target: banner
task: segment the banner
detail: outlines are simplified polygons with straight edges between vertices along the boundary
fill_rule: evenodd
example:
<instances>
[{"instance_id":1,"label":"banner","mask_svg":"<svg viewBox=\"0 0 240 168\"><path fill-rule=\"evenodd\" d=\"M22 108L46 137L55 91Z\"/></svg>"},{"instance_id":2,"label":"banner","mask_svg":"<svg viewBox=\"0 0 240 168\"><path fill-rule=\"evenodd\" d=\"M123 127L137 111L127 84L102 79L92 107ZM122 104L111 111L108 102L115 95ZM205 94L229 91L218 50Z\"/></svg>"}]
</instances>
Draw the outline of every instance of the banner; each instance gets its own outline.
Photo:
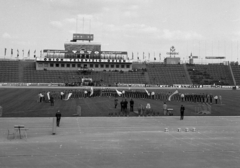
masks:
<instances>
[{"instance_id":1,"label":"banner","mask_svg":"<svg viewBox=\"0 0 240 168\"><path fill-rule=\"evenodd\" d=\"M68 93L68 94L65 100L67 100L65 101L69 100L70 96L71 98L72 93Z\"/></svg>"},{"instance_id":2,"label":"banner","mask_svg":"<svg viewBox=\"0 0 240 168\"><path fill-rule=\"evenodd\" d=\"M171 94L168 99L168 101L171 101L171 97L179 92L178 91L177 89L176 91Z\"/></svg>"},{"instance_id":3,"label":"banner","mask_svg":"<svg viewBox=\"0 0 240 168\"><path fill-rule=\"evenodd\" d=\"M145 90L148 96L150 96L150 94L146 89L145 87Z\"/></svg>"},{"instance_id":4,"label":"banner","mask_svg":"<svg viewBox=\"0 0 240 168\"><path fill-rule=\"evenodd\" d=\"M117 94L120 96L122 95L122 92L121 92L116 89Z\"/></svg>"},{"instance_id":5,"label":"banner","mask_svg":"<svg viewBox=\"0 0 240 168\"><path fill-rule=\"evenodd\" d=\"M225 57L218 57L206 56L205 59L225 59Z\"/></svg>"},{"instance_id":6,"label":"banner","mask_svg":"<svg viewBox=\"0 0 240 168\"><path fill-rule=\"evenodd\" d=\"M90 96L92 96L94 91L93 92L93 87L92 88L91 86L90 91L91 89Z\"/></svg>"},{"instance_id":7,"label":"banner","mask_svg":"<svg viewBox=\"0 0 240 168\"><path fill-rule=\"evenodd\" d=\"M49 101L50 99L50 92L47 92L47 95Z\"/></svg>"}]
</instances>

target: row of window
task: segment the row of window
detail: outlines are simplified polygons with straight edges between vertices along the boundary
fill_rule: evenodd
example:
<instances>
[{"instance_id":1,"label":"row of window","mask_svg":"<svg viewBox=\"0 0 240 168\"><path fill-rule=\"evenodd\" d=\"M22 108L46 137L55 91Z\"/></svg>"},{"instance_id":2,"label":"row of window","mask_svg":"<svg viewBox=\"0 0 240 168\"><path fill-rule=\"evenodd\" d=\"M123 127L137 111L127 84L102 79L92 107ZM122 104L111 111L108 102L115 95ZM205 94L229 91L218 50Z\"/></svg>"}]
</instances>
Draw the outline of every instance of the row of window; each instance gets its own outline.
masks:
<instances>
[{"instance_id":1,"label":"row of window","mask_svg":"<svg viewBox=\"0 0 240 168\"><path fill-rule=\"evenodd\" d=\"M77 68L75 67L80 68L84 67L87 68L87 67L94 68L130 68L130 65L126 65L110 64L111 65L107 64L73 64L75 63L69 64L71 63L67 64L51 63L50 64L46 63L38 63L38 67L58 67L65 68L63 67L72 68Z\"/></svg>"}]
</instances>

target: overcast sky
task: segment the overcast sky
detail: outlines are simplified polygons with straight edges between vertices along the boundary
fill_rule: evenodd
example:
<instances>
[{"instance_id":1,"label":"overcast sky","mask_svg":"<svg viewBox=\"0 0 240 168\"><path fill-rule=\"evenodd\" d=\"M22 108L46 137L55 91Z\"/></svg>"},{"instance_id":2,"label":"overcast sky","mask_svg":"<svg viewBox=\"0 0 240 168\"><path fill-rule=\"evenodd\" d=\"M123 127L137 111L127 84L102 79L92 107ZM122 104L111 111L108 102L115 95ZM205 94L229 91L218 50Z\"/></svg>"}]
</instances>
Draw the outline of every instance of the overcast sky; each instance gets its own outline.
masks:
<instances>
[{"instance_id":1,"label":"overcast sky","mask_svg":"<svg viewBox=\"0 0 240 168\"><path fill-rule=\"evenodd\" d=\"M109 51L128 51L131 58L133 51L135 60L138 54L141 59L143 51L147 56L149 52L153 60L154 54L158 58L161 52L161 60L165 57L171 46L175 46L176 50L182 59L187 59L191 52L195 55L202 59L206 56L225 56L229 60L237 60L240 54L240 0L0 0L0 36L0 45L2 49L0 57L4 58L4 48L7 48L7 55L10 56L10 48L14 49L14 54L16 57L16 50L25 50L25 54L30 49L32 54L35 49L38 55L41 49L64 49L64 42L70 41L73 33L94 33L94 41L102 44L102 50ZM78 19L78 24L75 23Z\"/></svg>"}]
</instances>

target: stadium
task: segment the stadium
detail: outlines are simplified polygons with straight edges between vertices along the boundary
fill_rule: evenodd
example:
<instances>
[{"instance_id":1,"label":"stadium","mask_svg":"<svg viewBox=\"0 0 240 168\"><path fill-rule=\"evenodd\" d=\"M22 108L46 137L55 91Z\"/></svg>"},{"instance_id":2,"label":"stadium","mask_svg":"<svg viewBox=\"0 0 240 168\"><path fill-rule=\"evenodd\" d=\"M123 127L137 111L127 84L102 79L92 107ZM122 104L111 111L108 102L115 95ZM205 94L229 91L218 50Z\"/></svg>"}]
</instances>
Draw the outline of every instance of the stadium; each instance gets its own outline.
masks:
<instances>
[{"instance_id":1,"label":"stadium","mask_svg":"<svg viewBox=\"0 0 240 168\"><path fill-rule=\"evenodd\" d=\"M180 64L180 57L171 57L171 54L176 54L174 47L170 48L170 57L166 57L164 62L135 62L130 59L126 51L101 51L101 44L92 43L93 34L74 34L71 42L65 44L65 50L58 50L44 49L42 54L39 58L22 60L4 59L0 61L1 119L1 164L6 167L30 167L34 165L42 167L56 166L59 159L63 167L68 166L98 167L98 163L103 166L131 167L145 167L163 165L176 165L178 161L181 167L202 167L203 162L209 157L215 159L220 167L222 157L231 160L231 165L238 165L239 143L239 111L238 99L239 101L240 66L234 63L222 64L194 64L194 58L190 56L188 64ZM61 110L62 120L59 128L55 126L55 112ZM180 114L179 110L181 105L186 106L184 123L179 122ZM29 164L17 162L18 158L28 160ZM204 162L205 168L213 165L211 161ZM44 164L40 163L48 157L53 158ZM185 158L189 158L188 165L181 161ZM164 101L168 105L165 113L163 109ZM161 161L156 158L156 153L161 155ZM130 104L123 107L125 101ZM134 102L131 108L130 99ZM11 132L14 124L15 131Z\"/></svg>"},{"instance_id":2,"label":"stadium","mask_svg":"<svg viewBox=\"0 0 240 168\"><path fill-rule=\"evenodd\" d=\"M239 103L240 71L239 59L240 21L240 1L190 0L173 1L165 0L90 0L86 1L70 0L59 0L17 1L0 1L0 32L0 168L67 168L160 168L238 168L240 164L240 107Z\"/></svg>"}]
</instances>

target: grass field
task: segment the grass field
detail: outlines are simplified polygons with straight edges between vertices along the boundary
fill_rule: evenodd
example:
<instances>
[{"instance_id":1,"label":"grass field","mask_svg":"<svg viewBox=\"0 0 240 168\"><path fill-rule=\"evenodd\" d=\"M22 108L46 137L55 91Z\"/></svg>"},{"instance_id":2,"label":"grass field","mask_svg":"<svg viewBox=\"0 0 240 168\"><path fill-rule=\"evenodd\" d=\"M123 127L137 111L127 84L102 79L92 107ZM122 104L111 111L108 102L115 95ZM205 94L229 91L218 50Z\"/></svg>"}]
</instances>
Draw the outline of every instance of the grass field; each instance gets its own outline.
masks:
<instances>
[{"instance_id":1,"label":"grass field","mask_svg":"<svg viewBox=\"0 0 240 168\"><path fill-rule=\"evenodd\" d=\"M186 116L183 120L179 120L179 108L182 102L175 101L167 102L168 106L174 108L174 116L140 117L104 117L111 113L120 112L120 107L114 110L114 98L103 97L99 97L76 99L71 99L67 101L56 100L55 105L51 107L49 103L37 103L37 93L44 91L59 91L74 88L0 88L0 104L3 108L3 118L0 118L0 167L42 168L55 167L61 168L70 167L74 168L79 167L85 167L94 168L98 167L135 168L158 167L175 168L201 168L206 167L223 168L228 167L235 168L239 167L240 141L239 116L239 104L240 92L231 90L187 89L178 91L185 93L211 93L214 95L222 95L223 99L223 105L212 105L212 116L197 117L193 109L198 103L184 102L186 109ZM7 129L12 130L15 124L24 125L28 129L27 138L19 139L18 134L16 139L7 139ZM151 103L154 110L162 115L162 101L145 99L134 99L135 103L135 107L141 104ZM52 135L52 118L59 108L62 112L63 117L61 120L60 127L57 127L55 135ZM82 106L82 115L87 117L72 117L76 112L76 105ZM153 89L157 92L165 92L174 91L173 89ZM185 128L196 128L196 131L184 132ZM165 128L169 128L169 132L164 132ZM183 130L180 132L176 131L179 127Z\"/></svg>"},{"instance_id":2,"label":"grass field","mask_svg":"<svg viewBox=\"0 0 240 168\"><path fill-rule=\"evenodd\" d=\"M3 109L3 117L52 117L58 109L62 111L62 116L68 117L72 117L76 112L76 108L79 104L82 109L82 116L107 116L111 113L117 113L121 110L119 104L116 110L114 107L114 98L102 97L85 98L77 99L72 99L65 101L57 99L54 106L50 106L50 103L37 103L37 93L45 91L52 91L71 90L77 88L0 88L0 105ZM214 95L222 95L223 100L223 104L221 105L212 104L212 116L238 116L240 113L240 92L232 90L208 89L180 89L179 92L182 93L211 93ZM189 116L193 116L200 115L195 113L195 107L199 103L187 102L172 101L167 103L168 107L173 108L174 110L174 115L179 115L179 108L182 103L186 108L185 115ZM145 104L150 103L154 111L160 113L160 115L163 115L162 109L163 101L158 100L140 99L134 99L135 103L134 105L135 111L140 104L147 105ZM152 89L148 88L149 91L162 92L166 92L173 91L176 89ZM133 116L136 114L133 113L129 116ZM123 98L119 97L119 102Z\"/></svg>"}]
</instances>

